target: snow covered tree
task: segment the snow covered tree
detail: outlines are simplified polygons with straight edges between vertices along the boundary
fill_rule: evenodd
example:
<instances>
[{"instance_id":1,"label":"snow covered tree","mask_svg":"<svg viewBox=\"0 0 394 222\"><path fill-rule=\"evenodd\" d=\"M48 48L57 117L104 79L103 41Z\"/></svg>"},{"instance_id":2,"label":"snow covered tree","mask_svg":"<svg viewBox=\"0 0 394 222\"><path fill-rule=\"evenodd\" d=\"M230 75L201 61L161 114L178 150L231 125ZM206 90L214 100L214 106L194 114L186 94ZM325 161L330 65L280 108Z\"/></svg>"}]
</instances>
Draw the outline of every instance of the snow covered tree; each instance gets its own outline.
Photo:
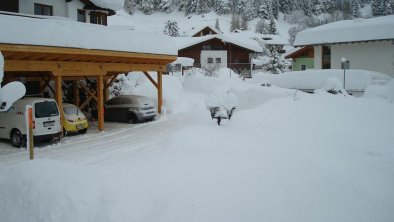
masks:
<instances>
[{"instance_id":1,"label":"snow covered tree","mask_svg":"<svg viewBox=\"0 0 394 222\"><path fill-rule=\"evenodd\" d=\"M217 17L215 23L215 28L219 31L221 31L220 24L219 25L219 20Z\"/></svg>"},{"instance_id":2,"label":"snow covered tree","mask_svg":"<svg viewBox=\"0 0 394 222\"><path fill-rule=\"evenodd\" d=\"M294 4L292 0L280 0L279 3L279 11L285 14L288 14L292 12L293 10L293 4Z\"/></svg>"},{"instance_id":3,"label":"snow covered tree","mask_svg":"<svg viewBox=\"0 0 394 222\"><path fill-rule=\"evenodd\" d=\"M264 64L263 65L263 70L264 70L273 74L276 74L283 73L288 65L288 62L278 53L274 47L270 50L269 51L269 60Z\"/></svg>"},{"instance_id":4,"label":"snow covered tree","mask_svg":"<svg viewBox=\"0 0 394 222\"><path fill-rule=\"evenodd\" d=\"M137 9L137 5L135 1L133 0L126 0L124 4L124 9L128 14L132 15L135 11Z\"/></svg>"},{"instance_id":5,"label":"snow covered tree","mask_svg":"<svg viewBox=\"0 0 394 222\"><path fill-rule=\"evenodd\" d=\"M253 4L253 0L247 0L246 3L244 11L244 14L243 14L248 21L252 20L252 19L256 18L256 12L255 8Z\"/></svg>"},{"instance_id":6,"label":"snow covered tree","mask_svg":"<svg viewBox=\"0 0 394 222\"><path fill-rule=\"evenodd\" d=\"M278 0L272 0L271 9L272 7L272 14L275 19L278 19L279 15L279 5Z\"/></svg>"},{"instance_id":7,"label":"snow covered tree","mask_svg":"<svg viewBox=\"0 0 394 222\"><path fill-rule=\"evenodd\" d=\"M200 14L205 13L210 11L209 2L206 0L188 0L185 10L186 10L186 15L188 15L192 13L196 13Z\"/></svg>"},{"instance_id":8,"label":"snow covered tree","mask_svg":"<svg viewBox=\"0 0 394 222\"><path fill-rule=\"evenodd\" d=\"M320 15L322 11L321 2L320 0L311 0L310 7L311 5L311 12L315 15Z\"/></svg>"},{"instance_id":9,"label":"snow covered tree","mask_svg":"<svg viewBox=\"0 0 394 222\"><path fill-rule=\"evenodd\" d=\"M303 12L305 16L311 16L312 12L311 11L311 7L309 1L310 0L300 0L299 5L300 8Z\"/></svg>"},{"instance_id":10,"label":"snow covered tree","mask_svg":"<svg viewBox=\"0 0 394 222\"><path fill-rule=\"evenodd\" d=\"M382 0L382 3L383 15L389 15L393 14L392 7L392 0Z\"/></svg>"},{"instance_id":11,"label":"snow covered tree","mask_svg":"<svg viewBox=\"0 0 394 222\"><path fill-rule=\"evenodd\" d=\"M142 0L141 3L141 4L139 8L144 14L149 15L153 13L154 11L154 5L153 0Z\"/></svg>"},{"instance_id":12,"label":"snow covered tree","mask_svg":"<svg viewBox=\"0 0 394 222\"><path fill-rule=\"evenodd\" d=\"M176 37L180 36L179 35L179 30L177 22L173 20L168 20L165 24L165 29L164 27L163 33L169 36Z\"/></svg>"},{"instance_id":13,"label":"snow covered tree","mask_svg":"<svg viewBox=\"0 0 394 222\"><path fill-rule=\"evenodd\" d=\"M172 0L154 0L154 4L155 8L156 11L160 11L168 13L172 12L173 10L172 4L173 4Z\"/></svg>"},{"instance_id":14,"label":"snow covered tree","mask_svg":"<svg viewBox=\"0 0 394 222\"><path fill-rule=\"evenodd\" d=\"M375 16L379 16L384 15L384 11L383 4L382 0L372 0L372 5L371 3L372 10L372 14Z\"/></svg>"},{"instance_id":15,"label":"snow covered tree","mask_svg":"<svg viewBox=\"0 0 394 222\"><path fill-rule=\"evenodd\" d=\"M240 24L240 29L243 30L248 30L248 21L244 15L242 15L240 21L241 19Z\"/></svg>"},{"instance_id":16,"label":"snow covered tree","mask_svg":"<svg viewBox=\"0 0 394 222\"><path fill-rule=\"evenodd\" d=\"M257 11L257 16L262 19L268 19L266 20L270 19L271 15L272 15L272 11L270 1L262 1L260 6Z\"/></svg>"},{"instance_id":17,"label":"snow covered tree","mask_svg":"<svg viewBox=\"0 0 394 222\"><path fill-rule=\"evenodd\" d=\"M294 26L289 29L288 31L289 37L289 41L290 45L293 45L296 37L297 33L305 29L305 27L301 26L297 25L299 26Z\"/></svg>"},{"instance_id":18,"label":"snow covered tree","mask_svg":"<svg viewBox=\"0 0 394 222\"><path fill-rule=\"evenodd\" d=\"M217 0L214 7L214 11L219 14L226 14L230 13L230 6L228 0Z\"/></svg>"},{"instance_id":19,"label":"snow covered tree","mask_svg":"<svg viewBox=\"0 0 394 222\"><path fill-rule=\"evenodd\" d=\"M360 6L358 0L352 0L351 4L352 16L355 18L359 18L361 17Z\"/></svg>"},{"instance_id":20,"label":"snow covered tree","mask_svg":"<svg viewBox=\"0 0 394 222\"><path fill-rule=\"evenodd\" d=\"M264 34L268 34L268 31L269 27L268 29L269 24L267 24L267 22L263 19L259 19L256 24L255 28L255 32L258 33Z\"/></svg>"},{"instance_id":21,"label":"snow covered tree","mask_svg":"<svg viewBox=\"0 0 394 222\"><path fill-rule=\"evenodd\" d=\"M268 24L268 34L277 34L277 30L275 21L273 16L272 16Z\"/></svg>"},{"instance_id":22,"label":"snow covered tree","mask_svg":"<svg viewBox=\"0 0 394 222\"><path fill-rule=\"evenodd\" d=\"M238 15L233 14L232 17L230 29L230 32L234 32L233 31L241 28L239 19Z\"/></svg>"}]
</instances>

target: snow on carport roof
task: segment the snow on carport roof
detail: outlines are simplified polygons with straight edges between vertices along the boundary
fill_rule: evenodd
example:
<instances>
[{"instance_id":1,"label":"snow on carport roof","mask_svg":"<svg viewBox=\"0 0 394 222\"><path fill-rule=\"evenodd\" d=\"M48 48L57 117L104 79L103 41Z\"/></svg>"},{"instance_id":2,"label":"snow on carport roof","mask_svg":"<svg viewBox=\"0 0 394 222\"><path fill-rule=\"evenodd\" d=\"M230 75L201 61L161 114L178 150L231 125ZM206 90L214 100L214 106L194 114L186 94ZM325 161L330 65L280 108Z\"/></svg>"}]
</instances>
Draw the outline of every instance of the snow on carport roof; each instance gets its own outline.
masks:
<instances>
[{"instance_id":1,"label":"snow on carport roof","mask_svg":"<svg viewBox=\"0 0 394 222\"><path fill-rule=\"evenodd\" d=\"M122 29L113 29L110 27L64 20L52 19L49 17L45 19L30 18L17 16L4 15L0 15L0 30L3 30L0 36L0 44L17 44L24 45L49 46L75 48L103 50L142 53L170 55L177 55L177 50L173 47L174 43L170 37L159 34Z\"/></svg>"},{"instance_id":2,"label":"snow on carport roof","mask_svg":"<svg viewBox=\"0 0 394 222\"><path fill-rule=\"evenodd\" d=\"M294 46L299 46L320 44L337 43L357 42L366 41L383 40L394 39L394 15L389 16L384 16L375 18L365 19L346 20L342 21L335 22L310 29L305 30L297 34Z\"/></svg>"}]
</instances>

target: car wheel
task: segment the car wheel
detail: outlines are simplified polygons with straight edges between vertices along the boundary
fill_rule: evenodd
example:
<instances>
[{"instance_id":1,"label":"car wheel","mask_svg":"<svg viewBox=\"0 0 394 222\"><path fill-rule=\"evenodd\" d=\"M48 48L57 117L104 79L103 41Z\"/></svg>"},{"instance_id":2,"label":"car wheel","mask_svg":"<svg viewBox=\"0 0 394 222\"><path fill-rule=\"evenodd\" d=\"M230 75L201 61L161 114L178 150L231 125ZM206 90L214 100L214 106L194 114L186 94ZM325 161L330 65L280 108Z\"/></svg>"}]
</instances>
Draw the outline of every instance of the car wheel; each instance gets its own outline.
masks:
<instances>
[{"instance_id":1,"label":"car wheel","mask_svg":"<svg viewBox=\"0 0 394 222\"><path fill-rule=\"evenodd\" d=\"M136 116L134 115L136 114L129 114L127 119L127 123L131 124L138 123L138 120Z\"/></svg>"},{"instance_id":2,"label":"car wheel","mask_svg":"<svg viewBox=\"0 0 394 222\"><path fill-rule=\"evenodd\" d=\"M22 136L20 131L16 129L12 131L10 137L10 141L11 139L12 144L14 147L18 147L18 148L22 146Z\"/></svg>"},{"instance_id":3,"label":"car wheel","mask_svg":"<svg viewBox=\"0 0 394 222\"><path fill-rule=\"evenodd\" d=\"M81 134L86 134L87 130L87 128L85 129L84 129L77 131Z\"/></svg>"}]
</instances>

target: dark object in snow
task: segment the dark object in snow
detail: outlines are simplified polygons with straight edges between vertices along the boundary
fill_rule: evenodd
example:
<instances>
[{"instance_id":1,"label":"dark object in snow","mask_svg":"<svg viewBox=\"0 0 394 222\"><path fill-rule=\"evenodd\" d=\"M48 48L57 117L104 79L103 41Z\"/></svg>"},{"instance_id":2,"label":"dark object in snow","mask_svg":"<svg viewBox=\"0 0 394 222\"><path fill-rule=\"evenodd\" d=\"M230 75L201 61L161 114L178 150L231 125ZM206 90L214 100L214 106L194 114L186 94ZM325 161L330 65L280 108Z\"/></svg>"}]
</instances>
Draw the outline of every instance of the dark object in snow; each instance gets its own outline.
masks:
<instances>
[{"instance_id":1,"label":"dark object in snow","mask_svg":"<svg viewBox=\"0 0 394 222\"><path fill-rule=\"evenodd\" d=\"M222 119L228 119L230 120L236 107L233 107L229 110L222 106L220 107L213 107L209 108L211 114L211 118L213 119L217 119L217 122L219 126Z\"/></svg>"},{"instance_id":2,"label":"dark object in snow","mask_svg":"<svg viewBox=\"0 0 394 222\"><path fill-rule=\"evenodd\" d=\"M271 83L265 83L261 84L261 86L266 87L271 87Z\"/></svg>"}]
</instances>

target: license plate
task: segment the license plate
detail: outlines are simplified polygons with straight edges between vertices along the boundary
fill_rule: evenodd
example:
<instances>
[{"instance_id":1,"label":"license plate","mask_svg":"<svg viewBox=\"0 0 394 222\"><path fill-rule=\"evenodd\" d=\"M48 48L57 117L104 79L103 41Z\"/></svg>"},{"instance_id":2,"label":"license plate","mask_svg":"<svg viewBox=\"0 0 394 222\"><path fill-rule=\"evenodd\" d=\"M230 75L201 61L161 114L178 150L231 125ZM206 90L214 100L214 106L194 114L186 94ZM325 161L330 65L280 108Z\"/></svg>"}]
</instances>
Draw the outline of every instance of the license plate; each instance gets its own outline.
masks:
<instances>
[{"instance_id":1,"label":"license plate","mask_svg":"<svg viewBox=\"0 0 394 222\"><path fill-rule=\"evenodd\" d=\"M43 123L44 127L47 127L54 126L54 122L56 121L48 121L50 122L45 122Z\"/></svg>"},{"instance_id":2,"label":"license plate","mask_svg":"<svg viewBox=\"0 0 394 222\"><path fill-rule=\"evenodd\" d=\"M80 124L76 125L76 128L79 129L83 129L84 127L84 125L83 124Z\"/></svg>"}]
</instances>

